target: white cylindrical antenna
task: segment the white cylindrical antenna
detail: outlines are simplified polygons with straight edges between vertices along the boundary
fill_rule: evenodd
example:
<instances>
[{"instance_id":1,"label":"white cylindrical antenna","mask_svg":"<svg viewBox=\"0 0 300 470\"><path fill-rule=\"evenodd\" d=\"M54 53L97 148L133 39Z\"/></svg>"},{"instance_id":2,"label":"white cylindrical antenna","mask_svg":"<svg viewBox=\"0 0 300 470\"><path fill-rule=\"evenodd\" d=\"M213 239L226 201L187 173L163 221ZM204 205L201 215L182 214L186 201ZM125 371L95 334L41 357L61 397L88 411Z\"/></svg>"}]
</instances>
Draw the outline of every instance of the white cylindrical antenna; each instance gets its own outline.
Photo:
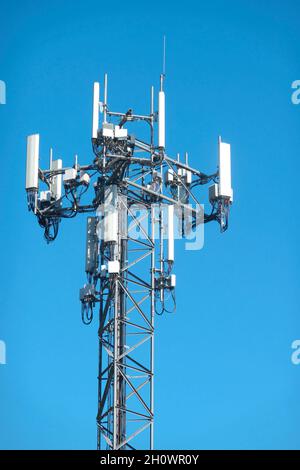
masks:
<instances>
[{"instance_id":1,"label":"white cylindrical antenna","mask_svg":"<svg viewBox=\"0 0 300 470\"><path fill-rule=\"evenodd\" d=\"M94 82L93 99L93 111L92 132L92 138L96 140L98 132L99 124L99 110L100 90L100 86L99 82Z\"/></svg>"},{"instance_id":2,"label":"white cylindrical antenna","mask_svg":"<svg viewBox=\"0 0 300 470\"><path fill-rule=\"evenodd\" d=\"M39 134L34 134L27 137L27 151L26 174L26 190L38 190L39 170Z\"/></svg>"},{"instance_id":3,"label":"white cylindrical antenna","mask_svg":"<svg viewBox=\"0 0 300 470\"><path fill-rule=\"evenodd\" d=\"M107 74L105 74L104 77L104 95L103 112L103 122L106 123L107 121Z\"/></svg>"},{"instance_id":4,"label":"white cylindrical antenna","mask_svg":"<svg viewBox=\"0 0 300 470\"><path fill-rule=\"evenodd\" d=\"M188 152L185 152L185 164L188 165Z\"/></svg>"},{"instance_id":5,"label":"white cylindrical antenna","mask_svg":"<svg viewBox=\"0 0 300 470\"><path fill-rule=\"evenodd\" d=\"M168 237L167 261L170 262L174 262L174 205L168 205L168 231L167 229Z\"/></svg>"},{"instance_id":6,"label":"white cylindrical antenna","mask_svg":"<svg viewBox=\"0 0 300 470\"><path fill-rule=\"evenodd\" d=\"M165 94L163 90L162 89L162 81L161 83L161 89L159 92L159 101L158 122L158 147L164 149L165 147Z\"/></svg>"},{"instance_id":7,"label":"white cylindrical antenna","mask_svg":"<svg viewBox=\"0 0 300 470\"><path fill-rule=\"evenodd\" d=\"M79 155L75 154L74 159L74 167L77 171L78 167L78 156Z\"/></svg>"},{"instance_id":8,"label":"white cylindrical antenna","mask_svg":"<svg viewBox=\"0 0 300 470\"><path fill-rule=\"evenodd\" d=\"M177 161L180 162L180 153L177 153Z\"/></svg>"}]
</instances>

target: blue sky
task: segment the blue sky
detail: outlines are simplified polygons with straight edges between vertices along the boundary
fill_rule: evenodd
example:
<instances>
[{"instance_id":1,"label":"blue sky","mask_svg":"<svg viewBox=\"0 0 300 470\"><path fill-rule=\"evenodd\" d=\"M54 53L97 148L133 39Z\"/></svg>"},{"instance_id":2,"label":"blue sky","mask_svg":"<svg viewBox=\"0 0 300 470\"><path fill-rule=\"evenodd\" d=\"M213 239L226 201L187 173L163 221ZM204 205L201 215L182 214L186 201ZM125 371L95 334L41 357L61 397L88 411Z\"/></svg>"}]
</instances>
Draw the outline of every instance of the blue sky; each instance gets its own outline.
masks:
<instances>
[{"instance_id":1,"label":"blue sky","mask_svg":"<svg viewBox=\"0 0 300 470\"><path fill-rule=\"evenodd\" d=\"M215 171L217 159L217 138L219 134L232 145L234 201L228 233L221 235L216 224L205 226L205 246L200 252L185 251L183 242L176 243L177 313L156 319L156 448L253 449L299 448L300 391L300 367L291 363L291 342L300 338L298 177L300 169L300 107L291 103L291 83L300 77L300 6L298 1L235 1L161 2L43 1L13 1L1 3L0 52L0 77L7 85L7 105L0 105L1 211L1 277L0 338L7 344L7 365L0 365L0 449L59 448L95 448L97 349L97 324L85 328L81 323L78 290L85 280L84 270L85 222L81 217L63 223L55 244L47 246L35 219L27 212L24 186L26 136L37 131L41 134L42 164L47 165L48 148L52 145L56 156L62 155L66 164L72 165L74 152L82 162L90 160L91 104L92 83L109 73L109 95L112 108L148 111L150 85L157 85L161 68L161 45L163 33L167 35L167 150L171 154L188 150L192 166L208 172Z\"/></svg>"}]
</instances>

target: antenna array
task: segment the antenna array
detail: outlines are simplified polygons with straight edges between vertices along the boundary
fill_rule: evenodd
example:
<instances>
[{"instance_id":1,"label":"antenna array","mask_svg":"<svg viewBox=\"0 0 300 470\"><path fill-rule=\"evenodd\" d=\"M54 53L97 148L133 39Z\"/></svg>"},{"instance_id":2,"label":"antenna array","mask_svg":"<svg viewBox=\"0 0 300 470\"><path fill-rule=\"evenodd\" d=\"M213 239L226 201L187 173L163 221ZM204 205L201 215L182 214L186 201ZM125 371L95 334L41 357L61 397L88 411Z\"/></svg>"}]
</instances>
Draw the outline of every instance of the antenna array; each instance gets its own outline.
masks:
<instances>
[{"instance_id":1,"label":"antenna array","mask_svg":"<svg viewBox=\"0 0 300 470\"><path fill-rule=\"evenodd\" d=\"M229 208L232 200L230 161L230 145L219 140L219 170L211 174L206 174L190 166L187 153L183 162L166 154L165 136L165 45L164 41L163 73L160 78L160 88L158 94L158 112L154 112L154 87L151 88L149 114L137 114L130 108L126 112L112 111L108 105L107 86L107 74L104 79L103 100L100 102L100 83L94 83L93 102L92 137L93 159L82 166L76 157L72 167L64 167L61 159L53 159L52 150L49 169L42 170L39 165L39 134L28 136L26 184L28 207L36 216L48 242L55 240L62 220L72 218L80 213L87 214L86 251L86 283L80 291L83 323L90 324L97 311L99 324L98 334L99 348L97 435L97 448L132 449L136 446L153 449L154 443L154 327L155 315L175 311L174 237L175 225L183 237L204 223L218 221L222 232L227 229ZM128 123L142 122L149 128L149 142L144 142L129 131ZM209 190L210 212L205 213L196 196L197 191L210 182Z\"/></svg>"}]
</instances>

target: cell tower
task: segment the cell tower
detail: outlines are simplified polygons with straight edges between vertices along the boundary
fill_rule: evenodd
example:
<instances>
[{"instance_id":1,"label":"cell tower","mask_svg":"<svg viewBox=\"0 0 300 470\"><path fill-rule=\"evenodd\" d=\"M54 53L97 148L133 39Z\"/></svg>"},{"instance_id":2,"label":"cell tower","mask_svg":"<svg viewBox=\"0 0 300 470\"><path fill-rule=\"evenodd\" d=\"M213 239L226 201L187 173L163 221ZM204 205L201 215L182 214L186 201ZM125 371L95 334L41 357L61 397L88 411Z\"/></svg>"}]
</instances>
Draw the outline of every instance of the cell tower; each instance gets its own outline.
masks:
<instances>
[{"instance_id":1,"label":"cell tower","mask_svg":"<svg viewBox=\"0 0 300 470\"><path fill-rule=\"evenodd\" d=\"M99 360L98 383L97 449L154 449L154 323L156 315L175 310L174 240L176 233L185 238L209 221L218 221L222 232L227 229L229 208L232 202L230 145L219 140L219 168L214 174L205 174L189 165L187 153L184 160L168 156L165 149L165 98L163 73L160 78L160 88L158 94L158 112L154 107L154 88L151 86L149 114L135 114L131 108L126 112L112 111L108 104L107 96L108 82L105 74L103 98L100 102L100 83L94 82L92 132L92 144L93 156L88 164L80 165L76 155L73 167L63 167L61 158L54 160L51 149L49 170L41 170L39 164L39 134L29 135L27 142L27 162L26 185L28 208L35 214L48 242L55 240L61 220L71 218L80 213L87 214L86 265L87 282L80 291L82 319L85 324L91 323L95 310L99 316ZM209 182L210 212L205 213L197 198L196 191ZM136 137L132 130L138 121L144 123L149 132L148 143ZM103 120L99 126L99 114Z\"/></svg>"}]
</instances>

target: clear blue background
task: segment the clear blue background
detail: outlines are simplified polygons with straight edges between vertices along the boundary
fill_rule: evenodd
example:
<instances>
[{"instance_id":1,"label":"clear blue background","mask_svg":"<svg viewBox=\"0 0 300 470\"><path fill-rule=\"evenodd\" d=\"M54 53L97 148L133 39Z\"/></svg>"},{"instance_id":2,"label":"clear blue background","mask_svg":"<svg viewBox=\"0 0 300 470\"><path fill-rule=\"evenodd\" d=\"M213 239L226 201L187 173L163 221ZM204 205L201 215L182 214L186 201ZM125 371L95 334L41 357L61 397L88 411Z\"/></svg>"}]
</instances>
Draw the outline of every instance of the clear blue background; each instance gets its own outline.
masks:
<instances>
[{"instance_id":1,"label":"clear blue background","mask_svg":"<svg viewBox=\"0 0 300 470\"><path fill-rule=\"evenodd\" d=\"M0 448L95 448L97 349L97 326L85 327L81 323L78 290L84 281L84 253L85 221L81 217L63 222L57 242L47 247L34 217L27 213L24 187L26 134L41 133L42 163L46 168L50 144L69 166L76 151L82 163L90 160L91 105L92 82L109 73L109 97L112 108L148 112L150 84L157 85L161 66L161 45L163 33L167 35L167 144L169 153L189 151L191 165L207 172L215 171L217 160L217 135L232 144L234 199L230 220L230 230L222 236L215 224L206 225L204 250L196 252L185 251L183 241L176 244L177 314L156 319L156 448L252 448L300 448L300 368L291 363L291 342L300 338L299 285L299 227L300 107L291 103L291 83L300 77L300 5L298 1L203 1L191 2L49 1L1 1L0 52L0 78L7 83L7 105L0 106L1 216L1 297L0 338L7 343L7 366L0 366Z\"/></svg>"}]
</instances>

